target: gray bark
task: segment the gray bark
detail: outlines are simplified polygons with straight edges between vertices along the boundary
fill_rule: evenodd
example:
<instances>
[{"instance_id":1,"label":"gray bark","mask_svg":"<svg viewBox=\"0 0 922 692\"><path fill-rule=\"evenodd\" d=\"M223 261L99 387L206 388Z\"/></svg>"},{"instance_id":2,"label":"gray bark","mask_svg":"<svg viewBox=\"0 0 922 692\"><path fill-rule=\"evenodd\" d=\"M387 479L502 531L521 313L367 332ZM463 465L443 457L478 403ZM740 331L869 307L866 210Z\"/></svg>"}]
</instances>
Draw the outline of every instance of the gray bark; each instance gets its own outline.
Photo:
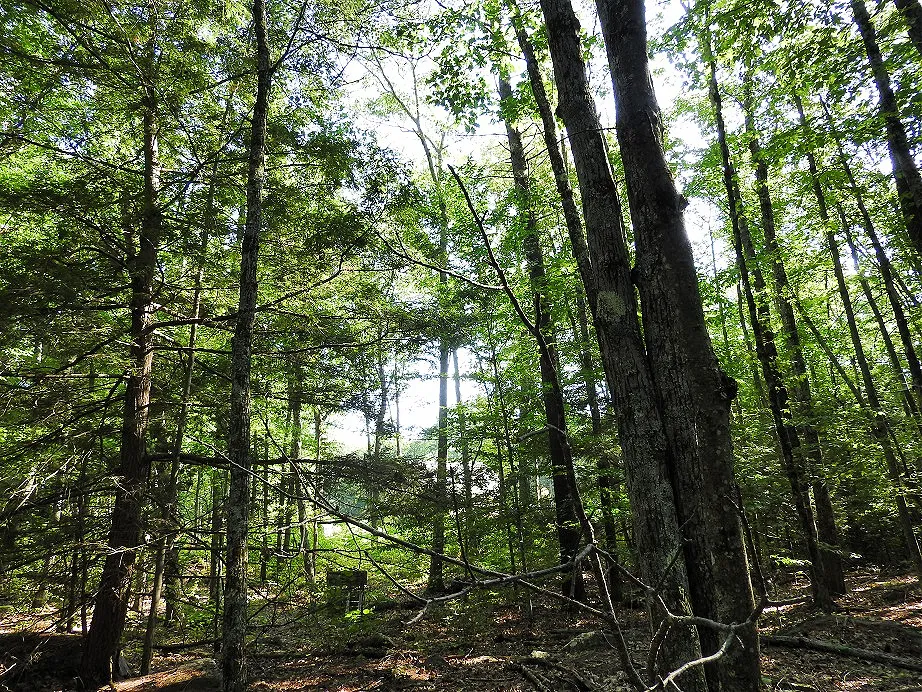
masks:
<instances>
[{"instance_id":1,"label":"gray bark","mask_svg":"<svg viewBox=\"0 0 922 692\"><path fill-rule=\"evenodd\" d=\"M690 537L685 553L693 606L697 614L724 622L747 622L754 607L740 517L732 500L737 494L729 416L737 385L721 368L712 347L705 319L693 254L684 226L685 199L677 192L664 152L661 119L649 68L644 0L596 0L614 90L617 134L625 175L636 246L636 276L643 314L644 334L674 473L679 519ZM740 632L740 644L709 668L708 683L738 692L760 688L758 629L753 625ZM702 649L705 654L718 650L717 632L701 630Z\"/></svg>"},{"instance_id":2,"label":"gray bark","mask_svg":"<svg viewBox=\"0 0 922 692\"><path fill-rule=\"evenodd\" d=\"M604 369L617 414L641 572L646 579L656 582L681 548L682 540L669 473L666 436L637 316L637 306L618 193L606 155L599 121L589 90L579 36L579 24L569 0L541 0L555 76L560 95L559 112L567 129L581 192L584 218L592 260L592 284L598 291L594 315ZM701 654L696 635L692 630L669 640L663 650L662 667L672 669ZM665 601L676 612L688 612L688 583L682 558L668 575L664 587ZM684 690L706 690L700 668L683 678Z\"/></svg>"},{"instance_id":3,"label":"gray bark","mask_svg":"<svg viewBox=\"0 0 922 692\"><path fill-rule=\"evenodd\" d=\"M880 51L874 27L863 0L850 0L853 14L864 43L870 67L878 92L880 116L884 122L899 204L909 239L918 255L922 255L922 178L911 152L906 130L901 119L900 112L887 69Z\"/></svg>"},{"instance_id":4,"label":"gray bark","mask_svg":"<svg viewBox=\"0 0 922 692\"><path fill-rule=\"evenodd\" d=\"M227 506L227 549L221 660L223 692L244 692L247 685L245 640L247 620L247 584L249 507L251 458L249 449L250 433L250 390L252 345L258 287L257 268L262 222L263 189L266 177L265 156L268 107L272 76L266 29L266 9L264 0L254 0L252 6L256 59L256 95L253 110L249 147L246 192L246 213L242 243L238 313L232 345L231 361L232 385L230 403L228 456L230 463L230 482Z\"/></svg>"}]
</instances>

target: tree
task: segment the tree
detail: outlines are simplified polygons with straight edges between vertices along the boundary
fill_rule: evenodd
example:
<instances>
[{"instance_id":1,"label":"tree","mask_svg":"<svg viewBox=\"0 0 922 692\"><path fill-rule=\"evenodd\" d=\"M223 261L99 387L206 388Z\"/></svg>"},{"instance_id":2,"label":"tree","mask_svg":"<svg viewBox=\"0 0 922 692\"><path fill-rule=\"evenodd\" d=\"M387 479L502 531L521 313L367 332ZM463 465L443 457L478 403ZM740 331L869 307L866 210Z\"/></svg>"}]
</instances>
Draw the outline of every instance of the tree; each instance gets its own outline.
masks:
<instances>
[{"instance_id":1,"label":"tree","mask_svg":"<svg viewBox=\"0 0 922 692\"><path fill-rule=\"evenodd\" d=\"M266 175L266 146L269 97L273 76L267 36L267 14L264 0L253 0L252 11L255 44L256 88L250 135L246 191L246 216L242 240L239 302L232 346L232 359L228 449L230 480L227 508L227 572L224 595L224 611L222 633L222 683L224 692L243 692L247 686L246 656L248 532L251 458L250 453L250 420L251 356L258 286L257 271L263 212L263 191Z\"/></svg>"}]
</instances>

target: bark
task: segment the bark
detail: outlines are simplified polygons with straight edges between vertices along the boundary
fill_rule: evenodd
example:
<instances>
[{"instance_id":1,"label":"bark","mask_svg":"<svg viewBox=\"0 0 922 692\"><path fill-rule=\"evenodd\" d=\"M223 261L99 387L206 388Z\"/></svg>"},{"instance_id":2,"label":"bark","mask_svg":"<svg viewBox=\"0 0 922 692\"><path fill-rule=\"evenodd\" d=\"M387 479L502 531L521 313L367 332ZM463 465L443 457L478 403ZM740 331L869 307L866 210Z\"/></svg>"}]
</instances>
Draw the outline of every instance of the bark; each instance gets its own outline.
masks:
<instances>
[{"instance_id":1,"label":"bark","mask_svg":"<svg viewBox=\"0 0 922 692\"><path fill-rule=\"evenodd\" d=\"M716 66L713 60L710 64L710 88L723 166L723 177L727 195L736 259L756 346L756 351L767 390L769 405L781 454L781 464L790 484L795 508L810 562L811 589L815 603L827 612L833 606L822 571L823 565L819 551L817 531L809 496L809 483L798 455L801 451L800 436L793 423L788 401L788 391L780 371L778 353L772 326L765 281L756 254L728 146L721 99L716 76ZM772 216L766 230L767 236L774 236ZM771 206L762 189L760 203ZM762 170L766 180L768 170ZM763 207L763 222L766 211Z\"/></svg>"},{"instance_id":2,"label":"bark","mask_svg":"<svg viewBox=\"0 0 922 692\"><path fill-rule=\"evenodd\" d=\"M472 543L471 528L473 517L473 472L467 435L466 412L462 403L461 388L461 380L457 349L453 349L452 353L454 376L455 399L458 418L462 470L464 501L464 529L463 533L464 541L468 554L476 554L478 548Z\"/></svg>"},{"instance_id":3,"label":"bark","mask_svg":"<svg viewBox=\"0 0 922 692\"><path fill-rule=\"evenodd\" d=\"M256 91L249 144L246 192L246 214L242 243L238 313L232 345L231 362L232 384L230 402L228 455L230 463L230 482L227 506L227 550L222 631L222 687L224 692L244 692L247 685L245 640L247 620L247 545L251 458L249 450L250 430L250 390L252 345L258 287L257 268L262 222L262 198L266 173L265 158L268 105L272 76L266 30L266 9L264 0L254 0L252 7L256 55Z\"/></svg>"},{"instance_id":4,"label":"bark","mask_svg":"<svg viewBox=\"0 0 922 692\"><path fill-rule=\"evenodd\" d=\"M917 0L894 0L894 4L905 21L907 26L907 32L917 51L922 57L922 4Z\"/></svg>"},{"instance_id":5,"label":"bark","mask_svg":"<svg viewBox=\"0 0 922 692\"><path fill-rule=\"evenodd\" d=\"M900 466L891 442L889 421L880 401L879 396L861 340L842 266L838 244L831 226L827 226L826 236L827 246L833 261L833 267L855 355L855 361L865 387L865 394L870 411L871 432L881 446L890 478L893 485L899 521L908 557L917 575L922 579L922 553L914 531L911 518L905 497ZM843 226L847 223L840 206L840 220Z\"/></svg>"},{"instance_id":6,"label":"bark","mask_svg":"<svg viewBox=\"0 0 922 692\"><path fill-rule=\"evenodd\" d=\"M216 638L220 633L219 628L220 616L222 612L222 596L223 592L222 583L223 563L221 559L222 541L224 530L223 519L226 512L226 471L219 469L213 469L211 475L211 510L210 533L209 586L209 602L214 610L213 632Z\"/></svg>"},{"instance_id":7,"label":"bark","mask_svg":"<svg viewBox=\"0 0 922 692\"><path fill-rule=\"evenodd\" d=\"M755 166L756 190L759 200L766 251L771 258L775 301L781 320L782 334L791 362L790 393L800 420L796 428L800 436L803 457L807 464L807 472L816 504L816 527L820 562L816 577L824 581L825 591L831 596L845 595L846 589L841 559L837 551L839 546L838 533L823 472L825 468L819 436L813 424L816 419L809 376L798 329L798 324L790 297L791 293L788 276L776 235L774 214L768 181L768 167L759 139L750 107L747 107L745 117L751 155ZM816 168L810 151L807 161L812 161L811 174L815 173ZM820 605L831 605L831 601L825 597Z\"/></svg>"},{"instance_id":8,"label":"bark","mask_svg":"<svg viewBox=\"0 0 922 692\"><path fill-rule=\"evenodd\" d=\"M556 122L546 90L539 62L536 56L533 44L524 29L522 20L516 8L512 5L513 20L518 44L523 54L531 88L542 123L542 133L551 166L575 260L593 316L596 310L597 293L590 255L581 219L577 208L558 137Z\"/></svg>"},{"instance_id":9,"label":"bark","mask_svg":"<svg viewBox=\"0 0 922 692\"><path fill-rule=\"evenodd\" d=\"M823 104L828 123L836 141L838 157L849 184L861 217L863 227L874 248L876 259L890 304L908 367L917 408L922 412L922 367L903 305L903 300L897 287L899 278L894 271L889 257L886 252L864 201L863 193L858 185L839 136L835 129L830 112Z\"/></svg>"},{"instance_id":10,"label":"bark","mask_svg":"<svg viewBox=\"0 0 922 692\"><path fill-rule=\"evenodd\" d=\"M922 256L922 178L912 155L905 127L901 119L899 108L891 84L889 75L878 44L874 27L863 0L851 0L851 8L864 43L870 68L878 91L880 115L884 122L893 172L900 208L909 239L917 254Z\"/></svg>"},{"instance_id":11,"label":"bark","mask_svg":"<svg viewBox=\"0 0 922 692\"><path fill-rule=\"evenodd\" d=\"M861 285L862 292L874 316L882 340L893 370L901 386L905 411L908 417L916 421L917 428L922 424L919 410L913 395L913 391L904 371L892 339L884 316L881 311L876 298L868 280L861 267L858 250L850 227L846 225L843 229L846 241L852 260L852 265Z\"/></svg>"},{"instance_id":12,"label":"bark","mask_svg":"<svg viewBox=\"0 0 922 692\"><path fill-rule=\"evenodd\" d=\"M691 537L685 553L695 613L723 622L745 622L754 608L741 522L733 500L737 494L729 416L737 385L719 366L707 328L692 250L684 226L683 210L687 203L677 191L664 152L660 112L654 92L647 53L644 0L596 0L614 88L616 124L636 242L636 274L643 314L644 333L674 471L679 519ZM760 688L758 631L754 624L740 632L740 643L708 669L711 686L742 692ZM720 648L715 631L702 631L702 649L706 655Z\"/></svg>"},{"instance_id":13,"label":"bark","mask_svg":"<svg viewBox=\"0 0 922 692\"><path fill-rule=\"evenodd\" d=\"M540 68L532 42L522 26L521 18L514 9L513 21L518 44L523 54L531 88L542 123L542 133L555 181L572 250L591 311L594 316L597 303L597 289L587 242L559 143L555 118L548 98ZM611 479L611 460L605 455L600 455L598 462L598 479L607 547L613 551L617 540L612 515L612 500L614 489ZM585 303L581 293L577 295L582 344L582 358L584 378L591 378L591 357L588 350L589 337ZM587 400L592 418L594 435L599 435L601 431L601 422L595 381L586 379ZM613 596L619 601L621 597L620 578L614 568L610 573Z\"/></svg>"},{"instance_id":14,"label":"bark","mask_svg":"<svg viewBox=\"0 0 922 692\"><path fill-rule=\"evenodd\" d=\"M119 477L107 543L108 550L95 600L92 620L84 643L81 664L81 677L85 684L108 682L111 678L113 660L117 655L127 613L129 588L136 554L142 535L141 512L150 464L145 455L145 441L148 423L153 355L151 347L152 295L162 217L159 198L160 176L159 143L156 92L153 86L146 86L143 104L144 172L143 208L137 253L127 259L131 275L130 332L131 336L130 365L126 378L119 464L116 473Z\"/></svg>"},{"instance_id":15,"label":"bark","mask_svg":"<svg viewBox=\"0 0 922 692\"><path fill-rule=\"evenodd\" d=\"M431 547L433 554L430 558L427 586L427 591L433 593L445 591L444 576L444 563L440 556L445 550L445 519L447 507L448 408L447 404L448 394L449 362L450 348L447 340L444 336L440 342L439 365L440 370L439 381L439 398L438 431L435 488L436 507L434 509L433 537ZM440 272L444 277L447 284L447 274Z\"/></svg>"},{"instance_id":16,"label":"bark","mask_svg":"<svg viewBox=\"0 0 922 692\"><path fill-rule=\"evenodd\" d=\"M637 316L637 306L618 193L607 158L598 118L588 86L579 37L579 24L569 0L542 0L554 73L560 96L559 111L568 133L580 188L589 249L592 254L592 279L586 295L593 285L598 291L594 316L602 360L617 415L641 573L655 584L663 574L668 574L663 589L667 605L676 612L688 612L688 581L681 557L671 570L666 569L683 546L674 496L670 483L665 432ZM701 654L695 631L689 631L667 641L662 660L663 667L673 669ZM683 679L685 690L705 690L706 686L700 667Z\"/></svg>"},{"instance_id":17,"label":"bark","mask_svg":"<svg viewBox=\"0 0 922 692\"><path fill-rule=\"evenodd\" d=\"M291 419L291 435L290 444L291 472L293 480L293 485L297 499L298 535L298 548L305 577L308 583L313 583L314 577L309 547L309 539L307 509L305 494L306 489L303 485L296 460L301 458L303 433L302 420L303 387L302 383L303 371L299 364L291 380L291 390L289 396L289 403Z\"/></svg>"},{"instance_id":18,"label":"bark","mask_svg":"<svg viewBox=\"0 0 922 692\"><path fill-rule=\"evenodd\" d=\"M539 366L554 490L556 526L562 565L571 561L578 551L581 543L581 531L575 505L578 491L571 479L575 479L572 452L569 440L563 396L557 372L557 355L555 331L547 289L546 271L533 206L530 199L530 184L525 154L520 134L508 118L504 118L518 207L525 217L525 234L523 238L523 249L529 274L536 312L535 325L545 343L546 348L539 347ZM581 602L586 598L581 571L565 573L561 592ZM499 94L501 101L508 102L512 97L511 85L501 73L499 80Z\"/></svg>"}]
</instances>

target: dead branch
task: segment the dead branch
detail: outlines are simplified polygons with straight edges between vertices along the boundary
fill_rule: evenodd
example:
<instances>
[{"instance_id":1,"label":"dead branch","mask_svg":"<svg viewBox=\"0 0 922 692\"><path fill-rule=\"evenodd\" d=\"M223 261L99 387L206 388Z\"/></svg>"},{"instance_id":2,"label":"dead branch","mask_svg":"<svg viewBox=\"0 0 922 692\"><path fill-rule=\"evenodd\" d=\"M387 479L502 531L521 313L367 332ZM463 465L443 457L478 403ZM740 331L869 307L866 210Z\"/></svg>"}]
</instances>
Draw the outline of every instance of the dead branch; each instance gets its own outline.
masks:
<instances>
[{"instance_id":1,"label":"dead branch","mask_svg":"<svg viewBox=\"0 0 922 692\"><path fill-rule=\"evenodd\" d=\"M908 659L882 652L852 647L842 644L798 636L794 637L773 635L762 635L762 643L772 646L782 646L792 648L800 648L850 657L900 668L917 672L922 672L922 662Z\"/></svg>"}]
</instances>

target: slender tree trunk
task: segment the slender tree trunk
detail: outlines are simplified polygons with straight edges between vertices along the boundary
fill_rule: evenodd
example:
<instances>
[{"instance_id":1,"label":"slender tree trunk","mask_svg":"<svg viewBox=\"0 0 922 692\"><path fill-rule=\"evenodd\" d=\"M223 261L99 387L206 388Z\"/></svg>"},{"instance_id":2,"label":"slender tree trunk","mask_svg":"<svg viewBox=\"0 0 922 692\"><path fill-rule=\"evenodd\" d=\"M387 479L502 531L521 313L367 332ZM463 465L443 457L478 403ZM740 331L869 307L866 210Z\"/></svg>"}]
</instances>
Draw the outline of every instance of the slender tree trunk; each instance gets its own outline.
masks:
<instances>
[{"instance_id":1,"label":"slender tree trunk","mask_svg":"<svg viewBox=\"0 0 922 692\"><path fill-rule=\"evenodd\" d=\"M922 255L922 177L914 160L889 75L878 45L874 27L863 0L851 0L851 7L865 46L871 71L878 91L880 115L884 122L890 155L900 208L908 235L917 255Z\"/></svg>"},{"instance_id":2,"label":"slender tree trunk","mask_svg":"<svg viewBox=\"0 0 922 692\"><path fill-rule=\"evenodd\" d=\"M833 261L833 266L855 354L855 360L865 388L865 393L871 412L871 431L881 446L891 481L894 487L895 499L907 554L917 575L922 579L922 554L914 529L905 497L901 471L890 437L889 422L881 404L878 393L861 340L842 266L838 244L831 226L827 226L826 236L827 246ZM848 224L839 206L841 224Z\"/></svg>"},{"instance_id":3,"label":"slender tree trunk","mask_svg":"<svg viewBox=\"0 0 922 692\"><path fill-rule=\"evenodd\" d=\"M153 585L151 596L151 600L143 644L140 671L140 675L144 676L150 673L150 668L153 652L153 646L163 580L165 556L165 551L160 545L155 552L155 559Z\"/></svg>"},{"instance_id":4,"label":"slender tree trunk","mask_svg":"<svg viewBox=\"0 0 922 692\"><path fill-rule=\"evenodd\" d=\"M730 425L730 404L737 391L736 383L719 366L707 329L692 250L684 226L683 210L687 202L678 194L664 152L660 113L649 68L644 0L596 0L614 88L616 112L616 128L624 169L636 244L636 275L642 308L644 332L676 482L676 497L680 520L690 535L685 556L695 613L723 622L748 622L754 607L741 522L732 498L738 497ZM739 632L741 642L710 668L709 680L735 692L758 689L761 685L758 632L755 624ZM707 654L718 649L716 632L702 630L702 651Z\"/></svg>"},{"instance_id":5,"label":"slender tree trunk","mask_svg":"<svg viewBox=\"0 0 922 692\"><path fill-rule=\"evenodd\" d=\"M593 316L597 301L597 293L592 265L580 215L577 208L558 137L556 121L545 87L540 64L535 54L534 47L523 26L523 21L516 7L510 3L518 45L523 54L531 88L541 118L543 137L554 177L572 249Z\"/></svg>"},{"instance_id":6,"label":"slender tree trunk","mask_svg":"<svg viewBox=\"0 0 922 692\"><path fill-rule=\"evenodd\" d=\"M809 496L809 484L798 456L801 452L800 436L794 426L788 403L788 391L780 372L778 355L766 292L766 284L755 251L729 151L715 64L710 62L710 87L723 165L723 178L728 197L728 206L737 264L756 345L756 350L767 389L770 409L781 454L782 467L789 481L797 514L810 563L810 578L813 597L816 604L825 611L831 610L832 604L823 570L823 562L819 550L817 531ZM768 213L768 223L773 224L773 215L764 206L772 203L766 198L767 172L765 168L757 179L764 224ZM774 238L773 226L765 228L767 236ZM753 156L761 154L757 146ZM757 166L765 164L757 159Z\"/></svg>"},{"instance_id":7,"label":"slender tree trunk","mask_svg":"<svg viewBox=\"0 0 922 692\"><path fill-rule=\"evenodd\" d=\"M257 266L262 225L262 196L266 175L265 158L268 106L272 75L266 31L266 13L265 0L253 0L252 10L256 50L256 94L252 117L246 190L246 212L241 258L239 304L231 355L232 387L230 401L229 434L230 486L227 507L227 551L222 634L222 686L224 692L244 692L247 685L245 640L247 620L247 554L251 458L249 450L250 424L250 384L253 331L258 286Z\"/></svg>"},{"instance_id":8,"label":"slender tree trunk","mask_svg":"<svg viewBox=\"0 0 922 692\"><path fill-rule=\"evenodd\" d=\"M872 311L882 340L893 370L901 386L905 411L908 417L915 421L917 427L922 426L922 421L918 407L914 398L912 388L906 377L901 361L894 345L884 316L881 311L874 293L866 276L862 271L859 258L859 253L850 227L846 225L843 229L846 241L852 260L852 265L860 283L865 299Z\"/></svg>"},{"instance_id":9,"label":"slender tree trunk","mask_svg":"<svg viewBox=\"0 0 922 692\"><path fill-rule=\"evenodd\" d=\"M505 124L515 187L519 209L525 214L526 224L523 247L537 314L535 324L547 347L542 349L539 344L539 366L555 498L556 522L561 564L569 562L577 554L581 540L581 531L575 505L578 491L570 481L575 477L571 447L568 436L564 402L557 373L557 358L555 328L551 318L551 309L547 296L546 273L536 220L530 198L530 185L525 154L520 134L507 118ZM585 589L581 572L566 573L562 585L562 592L582 602L585 598ZM501 101L508 102L512 97L511 87L500 67L499 94Z\"/></svg>"},{"instance_id":10,"label":"slender tree trunk","mask_svg":"<svg viewBox=\"0 0 922 692\"><path fill-rule=\"evenodd\" d=\"M618 486L615 476L617 457L605 446L597 449L597 481L605 544L612 560L617 561L617 527L614 507ZM574 329L580 350L580 361L592 426L593 435L600 440L603 431L597 384L593 366L593 358L590 349L590 341L587 308L583 294L576 291L577 325ZM613 564L608 572L609 588L614 601L619 602L623 600L623 587L621 574Z\"/></svg>"},{"instance_id":11,"label":"slender tree trunk","mask_svg":"<svg viewBox=\"0 0 922 692\"><path fill-rule=\"evenodd\" d=\"M170 620L176 609L174 604L179 597L179 554L174 545L179 528L178 505L178 477L183 440L187 423L195 358L197 323L191 322L189 337L188 356L185 366L181 405L173 451L167 483L167 490L162 517L164 521L162 529L164 533L158 540L155 562L154 586L145 636L140 669L141 676L149 673L162 588L165 581L168 604L166 621ZM195 321L199 317L202 281L204 272L204 257L202 257L197 271L193 296L192 317ZM211 184L208 209L213 207L214 183ZM204 253L207 236L207 230L203 235L202 252Z\"/></svg>"},{"instance_id":12,"label":"slender tree trunk","mask_svg":"<svg viewBox=\"0 0 922 692\"><path fill-rule=\"evenodd\" d=\"M569 0L542 0L541 5L546 21L550 51L560 97L559 110L568 132L581 192L588 243L592 256L592 279L586 289L590 299L593 285L598 292L593 311L604 369L617 415L642 577L655 583L661 575L668 574L663 587L664 600L673 612L688 612L687 596L689 589L684 562L680 557L670 570L675 555L681 552L683 541L668 469L666 436L637 316L637 306L618 193L606 155L598 117L589 91L579 34L579 24ZM662 654L662 668L671 669L701 655L695 632L687 631L667 642ZM707 690L699 667L683 679L683 690Z\"/></svg>"},{"instance_id":13,"label":"slender tree trunk","mask_svg":"<svg viewBox=\"0 0 922 692\"><path fill-rule=\"evenodd\" d=\"M774 214L768 182L768 166L759 140L750 106L747 102L745 118L750 150L755 168L756 190L759 200L766 251L771 258L774 283L774 300L781 318L782 333L790 358L792 374L790 392L802 422L796 428L802 443L801 452L806 463L808 480L814 490L814 500L816 504L816 525L809 530L817 532L818 554L820 561L815 577L824 581L825 592L832 596L844 595L846 591L843 569L838 551L838 535L824 472L825 467L819 436L813 424L816 418L813 406L811 387L793 306L790 300L790 289L788 277L776 235ZM831 606L831 598L823 598L820 606Z\"/></svg>"},{"instance_id":14,"label":"slender tree trunk","mask_svg":"<svg viewBox=\"0 0 922 692\"><path fill-rule=\"evenodd\" d=\"M381 477L383 473L382 460L382 449L385 433L385 419L387 411L387 404L389 396L387 379L384 367L384 358L382 344L383 334L379 332L376 349L378 384L379 397L378 402L378 408L375 415L375 429L373 453L373 458L375 466L371 479L371 491L369 499L369 523L377 529L379 520L379 489Z\"/></svg>"},{"instance_id":15,"label":"slender tree trunk","mask_svg":"<svg viewBox=\"0 0 922 692\"><path fill-rule=\"evenodd\" d=\"M136 551L141 537L141 512L150 463L146 458L145 441L148 424L153 354L151 347L152 295L162 217L159 199L160 175L159 146L159 128L155 87L147 86L145 92L143 106L144 154L144 180L143 207L138 252L127 259L131 275L131 366L126 378L119 464L117 471L120 481L117 486L108 541L108 551L95 601L92 621L84 643L81 665L81 677L85 685L106 682L111 678L113 660L117 655L127 613L128 593Z\"/></svg>"},{"instance_id":16,"label":"slender tree trunk","mask_svg":"<svg viewBox=\"0 0 922 692\"><path fill-rule=\"evenodd\" d=\"M211 475L210 557L209 566L209 602L214 610L213 632L216 637L220 634L219 630L220 616L222 612L222 599L223 589L222 585L223 563L221 556L224 532L223 518L226 512L226 473L221 469L213 469Z\"/></svg>"},{"instance_id":17,"label":"slender tree trunk","mask_svg":"<svg viewBox=\"0 0 922 692\"><path fill-rule=\"evenodd\" d=\"M463 537L468 554L477 554L476 545L472 543L471 526L473 518L473 471L471 462L469 441L467 437L466 414L461 395L461 379L458 358L458 349L453 349L452 354L454 374L455 399L457 408L463 480L464 506Z\"/></svg>"},{"instance_id":18,"label":"slender tree trunk","mask_svg":"<svg viewBox=\"0 0 922 692\"><path fill-rule=\"evenodd\" d=\"M922 4L917 0L894 0L895 5L907 24L907 32L917 51L922 57Z\"/></svg>"},{"instance_id":19,"label":"slender tree trunk","mask_svg":"<svg viewBox=\"0 0 922 692\"><path fill-rule=\"evenodd\" d=\"M447 401L448 397L449 360L450 350L447 339L443 337L440 342L439 365L439 401L437 455L435 485L436 508L431 549L435 554L431 556L427 584L427 592L436 593L445 591L444 576L444 563L440 555L445 552L445 519L447 507L447 471L448 439L447 435L448 417ZM447 276L442 273L447 284Z\"/></svg>"},{"instance_id":20,"label":"slender tree trunk","mask_svg":"<svg viewBox=\"0 0 922 692\"><path fill-rule=\"evenodd\" d=\"M306 490L302 478L304 472L301 464L303 431L302 420L303 386L303 371L301 365L296 365L294 373L291 378L289 402L291 420L290 457L291 470L294 490L297 497L298 538L298 549L305 578L308 584L312 584L315 577L312 567L310 551L310 535L308 527L307 502L305 498Z\"/></svg>"},{"instance_id":21,"label":"slender tree trunk","mask_svg":"<svg viewBox=\"0 0 922 692\"><path fill-rule=\"evenodd\" d=\"M864 230L873 245L877 262L894 317L895 322L909 370L917 407L922 412L922 367L910 329L902 298L897 288L898 277L886 252L868 210L861 190L858 185L838 134L835 129L831 114L823 103L827 120L835 138L839 160L853 194L861 217Z\"/></svg>"}]
</instances>

